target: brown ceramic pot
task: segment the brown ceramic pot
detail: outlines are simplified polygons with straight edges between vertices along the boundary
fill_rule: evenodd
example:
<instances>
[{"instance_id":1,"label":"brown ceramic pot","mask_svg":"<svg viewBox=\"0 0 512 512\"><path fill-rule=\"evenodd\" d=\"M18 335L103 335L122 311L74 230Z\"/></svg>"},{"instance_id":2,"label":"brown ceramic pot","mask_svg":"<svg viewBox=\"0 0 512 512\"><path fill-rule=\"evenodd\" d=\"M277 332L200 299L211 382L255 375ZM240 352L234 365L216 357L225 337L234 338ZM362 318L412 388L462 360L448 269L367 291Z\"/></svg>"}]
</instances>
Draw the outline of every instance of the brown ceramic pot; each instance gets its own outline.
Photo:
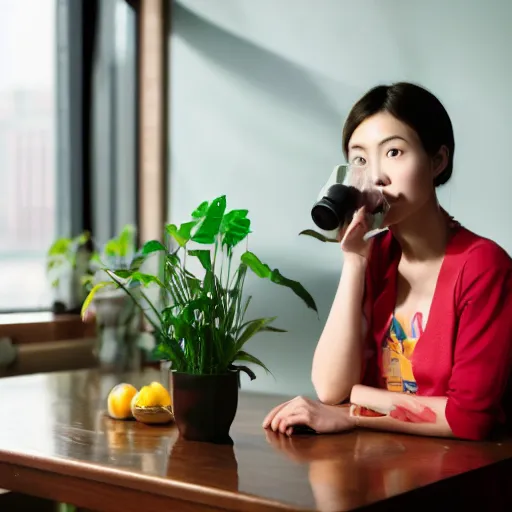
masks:
<instances>
[{"instance_id":1,"label":"brown ceramic pot","mask_svg":"<svg viewBox=\"0 0 512 512\"><path fill-rule=\"evenodd\" d=\"M221 375L195 375L183 373L171 372L173 396L173 410L176 424L181 436L186 440L217 443L222 444L234 444L229 435L230 428L236 413L238 402L238 372L231 372Z\"/></svg>"}]
</instances>

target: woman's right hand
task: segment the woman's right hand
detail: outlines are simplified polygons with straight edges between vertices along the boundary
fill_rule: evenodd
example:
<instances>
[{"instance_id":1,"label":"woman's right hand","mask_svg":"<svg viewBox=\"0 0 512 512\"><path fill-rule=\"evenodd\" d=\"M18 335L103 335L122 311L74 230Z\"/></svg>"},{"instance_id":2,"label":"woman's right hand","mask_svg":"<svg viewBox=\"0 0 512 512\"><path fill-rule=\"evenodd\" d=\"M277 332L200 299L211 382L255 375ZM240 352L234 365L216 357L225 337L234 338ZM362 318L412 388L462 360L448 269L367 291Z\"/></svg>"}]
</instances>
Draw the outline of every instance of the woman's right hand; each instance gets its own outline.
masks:
<instances>
[{"instance_id":1,"label":"woman's right hand","mask_svg":"<svg viewBox=\"0 0 512 512\"><path fill-rule=\"evenodd\" d=\"M371 240L364 240L365 233L369 230L369 220L364 206L355 212L355 213L350 223L345 230L340 230L339 238L341 248L344 254L345 260L352 258L358 259L362 259L366 261L369 255L371 244Z\"/></svg>"}]
</instances>

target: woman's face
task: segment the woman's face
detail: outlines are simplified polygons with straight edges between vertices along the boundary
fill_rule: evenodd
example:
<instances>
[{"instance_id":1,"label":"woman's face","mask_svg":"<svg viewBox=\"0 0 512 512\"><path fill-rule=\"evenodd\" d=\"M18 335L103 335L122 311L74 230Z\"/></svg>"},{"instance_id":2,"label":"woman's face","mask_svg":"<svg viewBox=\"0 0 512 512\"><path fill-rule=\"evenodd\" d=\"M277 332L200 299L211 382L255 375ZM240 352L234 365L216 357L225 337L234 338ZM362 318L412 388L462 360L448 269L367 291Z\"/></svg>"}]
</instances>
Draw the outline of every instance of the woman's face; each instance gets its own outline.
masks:
<instances>
[{"instance_id":1,"label":"woman's face","mask_svg":"<svg viewBox=\"0 0 512 512\"><path fill-rule=\"evenodd\" d=\"M381 188L390 205L390 209L385 219L385 225L389 226L399 223L423 207L435 194L433 182L435 177L446 165L440 167L440 163L434 164L435 159L430 158L424 149L415 131L387 112L381 112L367 119L357 127L349 141L348 150L348 159L353 168L361 172L370 173L371 181Z\"/></svg>"}]
</instances>

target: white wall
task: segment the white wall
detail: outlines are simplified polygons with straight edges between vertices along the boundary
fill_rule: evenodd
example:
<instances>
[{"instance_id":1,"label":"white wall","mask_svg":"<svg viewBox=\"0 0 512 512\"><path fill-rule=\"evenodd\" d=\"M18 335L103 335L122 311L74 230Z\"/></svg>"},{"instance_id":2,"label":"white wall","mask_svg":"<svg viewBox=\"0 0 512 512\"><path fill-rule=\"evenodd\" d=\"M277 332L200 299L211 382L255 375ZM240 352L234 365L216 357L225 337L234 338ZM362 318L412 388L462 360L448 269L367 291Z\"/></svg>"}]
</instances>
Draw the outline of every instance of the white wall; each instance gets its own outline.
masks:
<instances>
[{"instance_id":1,"label":"white wall","mask_svg":"<svg viewBox=\"0 0 512 512\"><path fill-rule=\"evenodd\" d=\"M401 80L415 81L431 89L444 103L452 117L456 139L455 171L451 183L439 192L443 205L467 227L496 240L512 253L511 205L512 175L507 153L512 141L512 64L509 56L512 45L512 2L505 0L257 0L183 0L173 5L170 63L170 220L184 221L197 203L227 193L228 207L248 208L254 225L250 248L271 266L279 268L286 276L301 280L318 302L320 321L290 293L266 282L251 280L247 290L254 295L251 316L279 315L279 325L291 330L285 335L259 335L247 348L267 363L277 380L260 373L258 379L244 388L293 394L313 392L310 380L311 356L328 312L340 272L341 258L338 248L296 235L302 228L311 227L310 207L333 166L343 161L340 136L343 122L352 104L371 86Z\"/></svg>"}]
</instances>

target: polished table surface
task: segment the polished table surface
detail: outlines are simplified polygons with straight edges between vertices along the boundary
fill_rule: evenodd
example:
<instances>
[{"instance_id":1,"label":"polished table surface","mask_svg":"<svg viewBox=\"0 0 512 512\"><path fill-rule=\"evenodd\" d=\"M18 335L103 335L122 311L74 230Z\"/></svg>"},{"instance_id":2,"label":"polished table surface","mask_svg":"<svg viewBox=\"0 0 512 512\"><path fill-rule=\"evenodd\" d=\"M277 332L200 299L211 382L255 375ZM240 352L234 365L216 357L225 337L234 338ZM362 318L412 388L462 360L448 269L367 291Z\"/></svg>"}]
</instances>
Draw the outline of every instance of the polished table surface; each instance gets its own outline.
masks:
<instances>
[{"instance_id":1,"label":"polished table surface","mask_svg":"<svg viewBox=\"0 0 512 512\"><path fill-rule=\"evenodd\" d=\"M489 494L502 493L511 473L512 441L476 443L364 431L322 436L306 435L289 438L263 430L260 425L265 415L282 397L241 392L237 416L231 431L234 447L182 441L173 426L147 426L134 421L115 421L105 415L106 395L117 382L130 382L138 387L154 380L161 380L161 374L153 370L128 376L116 377L91 370L0 379L0 487L61 501L71 502L91 509L125 512L147 510L220 510L351 510L359 507L388 508L400 498L423 500L440 492L470 496L479 494L478 487L485 486Z\"/></svg>"}]
</instances>

